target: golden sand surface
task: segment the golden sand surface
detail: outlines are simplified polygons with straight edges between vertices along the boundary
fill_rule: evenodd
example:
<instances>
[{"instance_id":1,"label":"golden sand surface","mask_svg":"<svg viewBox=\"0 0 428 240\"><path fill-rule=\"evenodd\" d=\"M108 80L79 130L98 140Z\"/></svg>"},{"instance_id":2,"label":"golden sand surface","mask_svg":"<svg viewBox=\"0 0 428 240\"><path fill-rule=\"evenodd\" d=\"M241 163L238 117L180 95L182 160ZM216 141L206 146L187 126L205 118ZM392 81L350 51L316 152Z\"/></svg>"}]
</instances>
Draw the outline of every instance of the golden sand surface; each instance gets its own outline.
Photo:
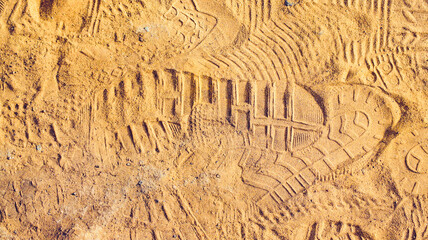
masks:
<instances>
[{"instance_id":1,"label":"golden sand surface","mask_svg":"<svg viewBox=\"0 0 428 240\"><path fill-rule=\"evenodd\" d=\"M0 0L0 239L71 239L194 240L198 239L333 240L427 240L428 234L428 0Z\"/></svg>"}]
</instances>

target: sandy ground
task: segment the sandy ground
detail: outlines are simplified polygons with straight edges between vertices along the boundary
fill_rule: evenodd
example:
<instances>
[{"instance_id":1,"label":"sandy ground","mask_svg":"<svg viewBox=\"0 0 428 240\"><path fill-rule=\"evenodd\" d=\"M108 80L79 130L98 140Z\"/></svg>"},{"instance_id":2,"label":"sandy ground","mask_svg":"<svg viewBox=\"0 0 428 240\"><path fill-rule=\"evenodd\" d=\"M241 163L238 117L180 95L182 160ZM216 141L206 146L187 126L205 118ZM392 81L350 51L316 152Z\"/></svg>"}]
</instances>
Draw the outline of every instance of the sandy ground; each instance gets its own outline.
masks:
<instances>
[{"instance_id":1,"label":"sandy ground","mask_svg":"<svg viewBox=\"0 0 428 240\"><path fill-rule=\"evenodd\" d=\"M428 1L422 0L140 0L0 0L0 239L214 239L319 240L370 239L401 240L428 239L428 88Z\"/></svg>"}]
</instances>

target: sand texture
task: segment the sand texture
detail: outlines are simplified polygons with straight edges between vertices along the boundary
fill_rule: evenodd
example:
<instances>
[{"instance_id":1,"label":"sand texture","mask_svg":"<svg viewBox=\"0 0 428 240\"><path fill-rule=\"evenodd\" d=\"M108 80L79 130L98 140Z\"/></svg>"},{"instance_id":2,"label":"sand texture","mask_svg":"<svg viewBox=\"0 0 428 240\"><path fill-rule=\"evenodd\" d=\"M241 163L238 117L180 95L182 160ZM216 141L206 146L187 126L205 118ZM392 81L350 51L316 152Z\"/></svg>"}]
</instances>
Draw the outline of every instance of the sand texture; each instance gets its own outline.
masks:
<instances>
[{"instance_id":1,"label":"sand texture","mask_svg":"<svg viewBox=\"0 0 428 240\"><path fill-rule=\"evenodd\" d=\"M0 0L0 240L20 239L181 240L217 239L224 240L428 240L428 0Z\"/></svg>"}]
</instances>

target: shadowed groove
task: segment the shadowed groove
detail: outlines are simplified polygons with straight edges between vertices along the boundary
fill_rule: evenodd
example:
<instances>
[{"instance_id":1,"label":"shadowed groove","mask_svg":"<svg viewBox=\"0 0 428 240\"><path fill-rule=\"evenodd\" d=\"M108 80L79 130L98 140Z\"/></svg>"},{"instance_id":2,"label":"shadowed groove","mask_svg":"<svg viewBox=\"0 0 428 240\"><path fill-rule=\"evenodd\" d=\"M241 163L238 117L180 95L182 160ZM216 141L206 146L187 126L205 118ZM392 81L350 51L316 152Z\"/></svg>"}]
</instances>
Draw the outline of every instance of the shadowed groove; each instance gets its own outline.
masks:
<instances>
[{"instance_id":1,"label":"shadowed groove","mask_svg":"<svg viewBox=\"0 0 428 240\"><path fill-rule=\"evenodd\" d=\"M0 0L0 16L4 10L6 4L6 0Z\"/></svg>"},{"instance_id":2,"label":"shadowed groove","mask_svg":"<svg viewBox=\"0 0 428 240\"><path fill-rule=\"evenodd\" d=\"M248 5L252 7L249 9L250 25L250 32L253 32L256 28L258 18L257 20L257 18L256 5L256 1L258 0L252 0L250 5Z\"/></svg>"}]
</instances>

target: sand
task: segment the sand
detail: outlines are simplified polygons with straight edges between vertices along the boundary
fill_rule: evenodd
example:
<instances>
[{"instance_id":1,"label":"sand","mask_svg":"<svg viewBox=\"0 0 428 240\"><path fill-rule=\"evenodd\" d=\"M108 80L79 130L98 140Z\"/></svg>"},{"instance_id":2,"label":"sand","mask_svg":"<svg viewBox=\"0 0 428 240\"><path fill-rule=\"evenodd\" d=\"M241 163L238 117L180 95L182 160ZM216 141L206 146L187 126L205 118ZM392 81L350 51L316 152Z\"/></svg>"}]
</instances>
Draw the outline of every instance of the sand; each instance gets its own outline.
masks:
<instances>
[{"instance_id":1,"label":"sand","mask_svg":"<svg viewBox=\"0 0 428 240\"><path fill-rule=\"evenodd\" d=\"M346 239L401 240L428 239L428 4L425 0L79 0L0 0L0 239L174 239L191 240L195 239L338 240Z\"/></svg>"}]
</instances>

